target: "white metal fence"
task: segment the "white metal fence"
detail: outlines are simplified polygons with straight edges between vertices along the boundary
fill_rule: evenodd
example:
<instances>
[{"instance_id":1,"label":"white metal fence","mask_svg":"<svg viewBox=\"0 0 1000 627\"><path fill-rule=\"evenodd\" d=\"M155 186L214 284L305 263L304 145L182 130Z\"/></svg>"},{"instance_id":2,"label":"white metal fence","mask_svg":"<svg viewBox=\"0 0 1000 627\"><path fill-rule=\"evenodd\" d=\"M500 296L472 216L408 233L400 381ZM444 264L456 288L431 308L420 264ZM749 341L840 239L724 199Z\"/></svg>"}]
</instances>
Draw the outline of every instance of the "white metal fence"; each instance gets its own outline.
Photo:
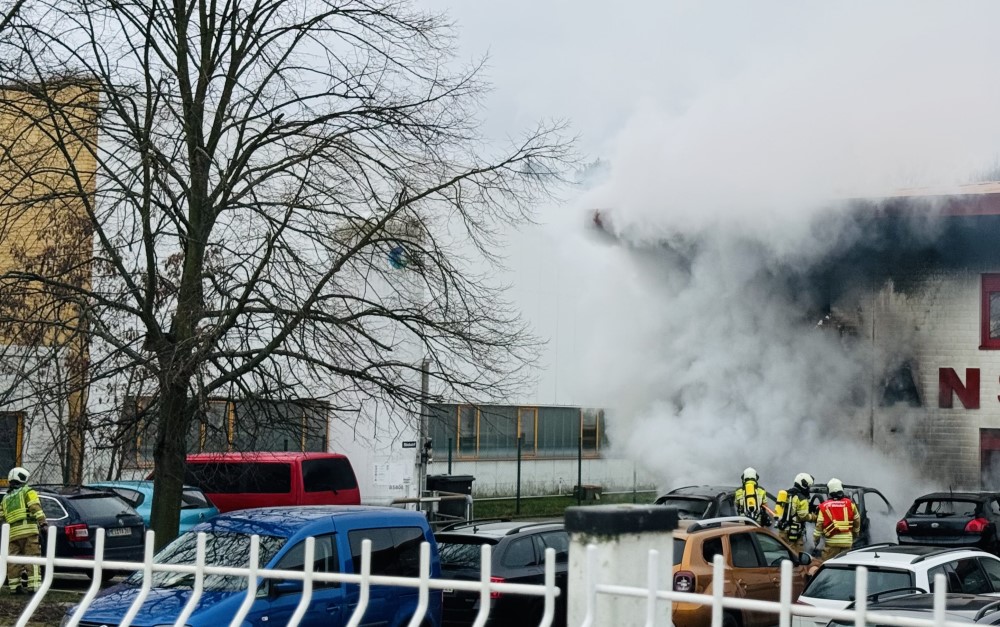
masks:
<instances>
[{"instance_id":1,"label":"white metal fence","mask_svg":"<svg viewBox=\"0 0 1000 627\"><path fill-rule=\"evenodd\" d=\"M26 627L52 588L55 570L78 569L91 571L93 580L65 627L77 627L100 590L103 570L142 572L144 576L137 595L116 627L130 627L150 592L151 575L155 572L194 574L191 595L172 624L184 627L201 599L205 575L243 576L249 580L242 603L229 624L236 627L242 624L256 599L259 586L266 579L303 581L301 598L287 626L298 627L311 601L314 582L336 582L359 585L358 602L345 625L352 627L360 626L369 602L371 585L385 585L418 589L418 606L407 627L425 624L432 591L459 590L478 592L481 604L473 627L483 627L488 619L492 593L543 597L545 609L539 627L550 627L555 616L557 596L555 551L546 549L544 584L532 585L491 581L491 545L482 545L480 580L476 581L430 578L430 545L421 544L419 578L371 575L371 540L363 540L360 574L312 572L315 545L312 537L305 542L303 571L263 569L259 563L259 538L253 535L246 568L220 567L205 563L205 536L199 533L195 564L158 564L153 561L153 531L147 533L143 563L104 560L104 529L97 530L94 559L55 558L56 527L49 528L46 556L38 557L8 555L9 525L3 525L0 533L0 573L5 573L8 564L42 565L44 572L40 588L29 600L15 626ZM649 550L645 586L626 586L603 580L595 545L587 545L583 564L570 564L570 568L583 568L584 589L570 592L569 601L578 605L576 613L584 617L569 627L606 627L597 620L599 604L610 598L644 601L645 616L634 622L616 619L614 627L643 624L652 627L671 615L674 602L712 606L711 627L722 627L725 610L743 610L774 615L774 621L763 621L781 627L791 627L792 616L813 617L840 621L860 627L873 624L895 627L967 627L969 623L946 620L945 576L939 573L934 583L934 611L928 619L897 616L867 610L867 570L860 566L857 571L854 609L835 610L793 603L793 563L785 561L780 568L779 602L723 597L723 586L713 586L713 594L685 593L659 588L659 550ZM724 580L723 556L715 555L713 581ZM672 552L672 543L665 548L668 555Z\"/></svg>"}]
</instances>

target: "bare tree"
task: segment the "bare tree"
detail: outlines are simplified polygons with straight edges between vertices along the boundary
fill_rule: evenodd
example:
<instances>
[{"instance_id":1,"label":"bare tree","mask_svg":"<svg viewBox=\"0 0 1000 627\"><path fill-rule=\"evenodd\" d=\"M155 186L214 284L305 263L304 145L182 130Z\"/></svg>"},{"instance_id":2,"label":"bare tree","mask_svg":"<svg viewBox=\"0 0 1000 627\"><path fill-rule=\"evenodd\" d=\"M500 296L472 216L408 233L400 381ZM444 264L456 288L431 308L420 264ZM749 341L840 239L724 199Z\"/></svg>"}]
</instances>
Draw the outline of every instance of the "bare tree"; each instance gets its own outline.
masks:
<instances>
[{"instance_id":1,"label":"bare tree","mask_svg":"<svg viewBox=\"0 0 1000 627\"><path fill-rule=\"evenodd\" d=\"M79 204L94 245L85 280L71 280L44 267L12 269L0 276L0 295L33 289L75 309L72 331L88 338L87 384L93 386L140 373L155 384L155 485L152 519L159 546L176 535L187 431L202 399L235 392L256 398L293 398L306 392L346 411L375 398L411 412L421 402L419 355L431 358L438 395L499 398L519 382L537 344L493 277L499 235L507 225L529 219L533 205L549 193L572 154L558 124L541 126L497 151L480 135L477 111L483 87L477 66L456 69L452 46L453 28L445 16L425 13L404 0L45 1L12 18L0 83L10 86L0 107L26 109L11 93L28 93L34 102L27 116L61 153L60 181L73 185L5 199L5 210L37 212L59 196ZM95 165L96 183L74 151L81 146ZM52 228L60 228L60 212L47 209ZM32 323L66 325L42 315ZM66 89L73 89L74 106L66 107Z\"/></svg>"}]
</instances>

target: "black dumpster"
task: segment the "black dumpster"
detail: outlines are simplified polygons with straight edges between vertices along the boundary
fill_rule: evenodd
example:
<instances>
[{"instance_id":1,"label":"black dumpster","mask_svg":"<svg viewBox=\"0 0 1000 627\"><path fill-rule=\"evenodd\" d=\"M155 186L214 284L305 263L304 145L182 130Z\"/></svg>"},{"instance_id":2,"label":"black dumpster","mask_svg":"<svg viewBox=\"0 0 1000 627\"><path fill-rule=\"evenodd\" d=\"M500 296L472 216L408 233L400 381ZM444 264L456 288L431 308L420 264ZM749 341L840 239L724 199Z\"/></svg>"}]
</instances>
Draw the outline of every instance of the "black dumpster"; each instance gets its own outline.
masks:
<instances>
[{"instance_id":1,"label":"black dumpster","mask_svg":"<svg viewBox=\"0 0 1000 627\"><path fill-rule=\"evenodd\" d=\"M469 475L427 475L426 480L426 489L430 491L445 492L466 495L471 495L473 476ZM438 513L464 519L466 515L466 500L455 498L440 501L438 505Z\"/></svg>"}]
</instances>

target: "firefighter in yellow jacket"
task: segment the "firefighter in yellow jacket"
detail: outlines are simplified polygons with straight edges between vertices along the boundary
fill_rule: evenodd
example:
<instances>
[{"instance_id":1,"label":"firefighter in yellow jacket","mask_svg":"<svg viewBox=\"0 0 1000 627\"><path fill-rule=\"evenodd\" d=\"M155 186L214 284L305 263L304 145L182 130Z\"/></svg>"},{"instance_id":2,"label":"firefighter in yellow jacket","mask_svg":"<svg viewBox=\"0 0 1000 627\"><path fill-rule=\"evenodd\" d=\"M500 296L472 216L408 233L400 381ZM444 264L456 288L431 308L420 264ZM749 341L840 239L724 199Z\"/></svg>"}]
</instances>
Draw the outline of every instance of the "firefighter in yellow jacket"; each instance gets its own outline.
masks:
<instances>
[{"instance_id":1,"label":"firefighter in yellow jacket","mask_svg":"<svg viewBox=\"0 0 1000 627\"><path fill-rule=\"evenodd\" d=\"M736 513L754 520L765 526L770 526L771 520L767 507L767 492L758 485L759 475L753 467L747 467L741 475L741 487L736 490L734 496L734 502Z\"/></svg>"},{"instance_id":2,"label":"firefighter in yellow jacket","mask_svg":"<svg viewBox=\"0 0 1000 627\"><path fill-rule=\"evenodd\" d=\"M833 477L827 484L829 498L819 506L814 534L814 538L818 547L820 538L824 539L825 545L821 555L822 560L828 560L843 552L850 550L861 529L861 520L857 506L848 498L844 494L842 481Z\"/></svg>"},{"instance_id":3,"label":"firefighter in yellow jacket","mask_svg":"<svg viewBox=\"0 0 1000 627\"><path fill-rule=\"evenodd\" d=\"M816 521L816 515L810 511L810 489L814 483L813 477L807 473L799 473L794 479L793 487L787 491L778 492L778 503L776 509L777 527L786 541L799 552L804 551L805 527L806 523Z\"/></svg>"},{"instance_id":4,"label":"firefighter in yellow jacket","mask_svg":"<svg viewBox=\"0 0 1000 627\"><path fill-rule=\"evenodd\" d=\"M47 530L47 522L37 494L27 483L30 474L25 468L15 467L8 473L9 490L0 503L0 510L4 522L10 525L9 555L40 556L39 534ZM36 592L41 582L39 565L9 564L6 573L7 584L11 593Z\"/></svg>"}]
</instances>

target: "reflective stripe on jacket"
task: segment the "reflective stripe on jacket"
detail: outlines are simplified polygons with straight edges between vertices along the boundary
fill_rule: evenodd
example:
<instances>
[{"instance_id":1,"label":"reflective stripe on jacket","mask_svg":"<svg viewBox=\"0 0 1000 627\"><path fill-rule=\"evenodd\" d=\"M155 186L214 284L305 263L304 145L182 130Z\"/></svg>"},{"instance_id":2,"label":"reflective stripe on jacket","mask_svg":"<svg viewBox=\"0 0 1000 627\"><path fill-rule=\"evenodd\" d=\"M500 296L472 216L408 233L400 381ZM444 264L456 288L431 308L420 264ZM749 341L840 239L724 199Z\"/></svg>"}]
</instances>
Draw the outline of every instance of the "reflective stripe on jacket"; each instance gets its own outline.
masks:
<instances>
[{"instance_id":1,"label":"reflective stripe on jacket","mask_svg":"<svg viewBox=\"0 0 1000 627\"><path fill-rule=\"evenodd\" d=\"M825 537L827 546L852 546L855 537L860 531L861 520L857 507L849 498L845 497L840 499L832 499L825 501L820 505L814 534L815 538Z\"/></svg>"},{"instance_id":2,"label":"reflective stripe on jacket","mask_svg":"<svg viewBox=\"0 0 1000 627\"><path fill-rule=\"evenodd\" d=\"M803 535L805 528L805 523L814 521L815 517L809 513L809 499L792 493L790 506L791 510L791 520L785 531L785 535L789 540L794 542L799 540Z\"/></svg>"},{"instance_id":3,"label":"reflective stripe on jacket","mask_svg":"<svg viewBox=\"0 0 1000 627\"><path fill-rule=\"evenodd\" d=\"M46 521L37 493L29 486L25 485L8 493L0 502L0 510L4 521L10 525L10 539L13 540L38 534L38 528L37 524Z\"/></svg>"}]
</instances>

